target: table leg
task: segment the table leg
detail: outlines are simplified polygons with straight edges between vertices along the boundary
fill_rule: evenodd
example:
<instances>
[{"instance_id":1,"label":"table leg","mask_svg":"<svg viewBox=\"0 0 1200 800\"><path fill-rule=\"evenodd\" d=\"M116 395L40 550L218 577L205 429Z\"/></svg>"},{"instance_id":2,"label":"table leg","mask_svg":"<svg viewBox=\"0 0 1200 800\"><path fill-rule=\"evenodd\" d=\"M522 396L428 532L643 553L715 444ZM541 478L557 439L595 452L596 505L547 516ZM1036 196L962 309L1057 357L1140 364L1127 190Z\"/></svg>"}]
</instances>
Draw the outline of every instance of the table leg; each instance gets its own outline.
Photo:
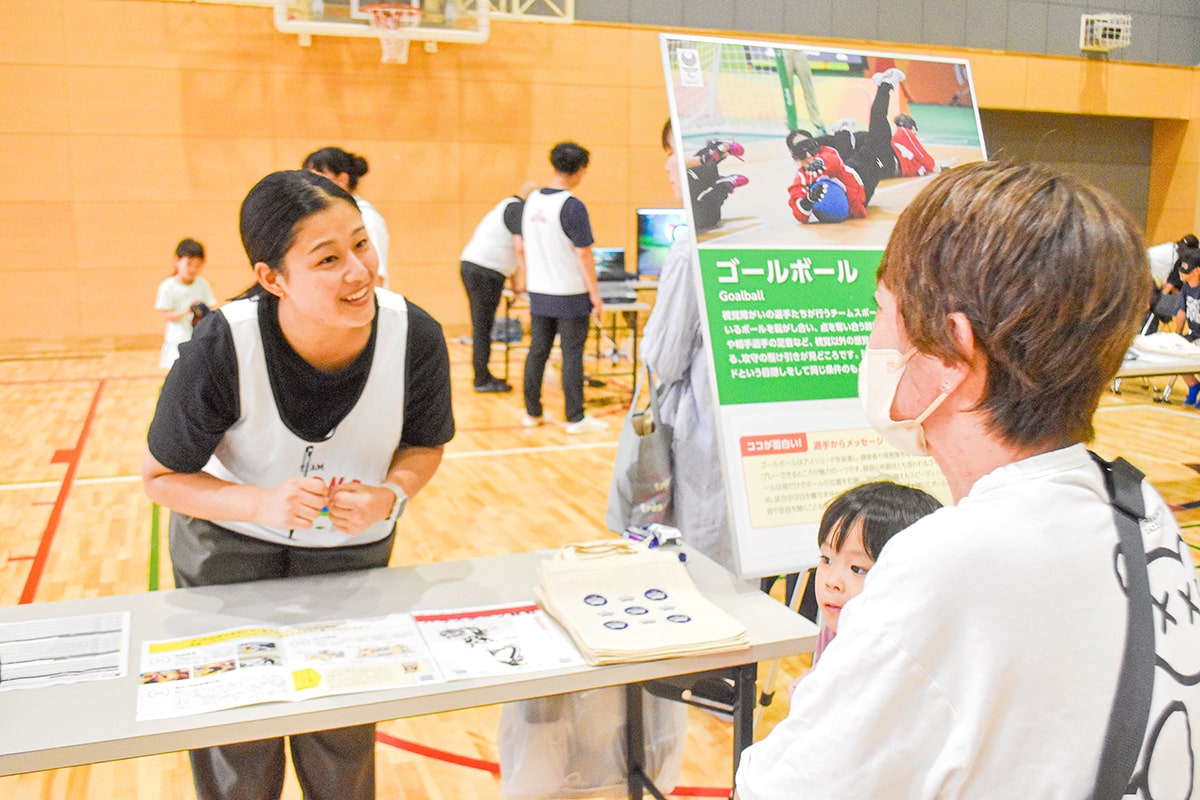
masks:
<instances>
[{"instance_id":1,"label":"table leg","mask_svg":"<svg viewBox=\"0 0 1200 800\"><path fill-rule=\"evenodd\" d=\"M510 369L510 355L511 343L506 329L506 334L504 338L504 361L503 380L507 383L509 379ZM505 296L505 316L506 320L511 318L511 311L514 299L510 296Z\"/></svg>"},{"instance_id":2,"label":"table leg","mask_svg":"<svg viewBox=\"0 0 1200 800\"><path fill-rule=\"evenodd\" d=\"M639 376L638 371L638 341L639 333L638 329L639 323L638 316L638 312L634 311L629 313L629 317L627 322L631 332L631 385L635 387Z\"/></svg>"},{"instance_id":3,"label":"table leg","mask_svg":"<svg viewBox=\"0 0 1200 800\"><path fill-rule=\"evenodd\" d=\"M628 792L631 800L642 798L645 784L643 768L644 764L644 741L642 699L642 689L639 683L625 685L626 705L626 755Z\"/></svg>"},{"instance_id":4,"label":"table leg","mask_svg":"<svg viewBox=\"0 0 1200 800\"><path fill-rule=\"evenodd\" d=\"M631 800L640 800L646 791L657 800L667 800L645 772L643 697L641 684L627 684L625 688L627 717L626 722L626 754L628 795Z\"/></svg>"},{"instance_id":5,"label":"table leg","mask_svg":"<svg viewBox=\"0 0 1200 800\"><path fill-rule=\"evenodd\" d=\"M735 777L742 752L753 743L754 729L754 714L757 700L756 693L757 662L734 667L734 675L736 698L734 706L734 726L733 773Z\"/></svg>"}]
</instances>

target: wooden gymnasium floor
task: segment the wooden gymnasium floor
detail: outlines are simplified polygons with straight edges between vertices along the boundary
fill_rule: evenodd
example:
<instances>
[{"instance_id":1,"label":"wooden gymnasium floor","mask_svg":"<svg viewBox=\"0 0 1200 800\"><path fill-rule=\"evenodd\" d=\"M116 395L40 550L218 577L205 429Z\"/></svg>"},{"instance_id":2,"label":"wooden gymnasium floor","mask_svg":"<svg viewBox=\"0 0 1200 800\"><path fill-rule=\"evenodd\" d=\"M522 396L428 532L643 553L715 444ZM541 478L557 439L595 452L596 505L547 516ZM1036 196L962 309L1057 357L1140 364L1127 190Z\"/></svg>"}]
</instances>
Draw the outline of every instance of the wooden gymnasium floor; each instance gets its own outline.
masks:
<instances>
[{"instance_id":1,"label":"wooden gymnasium floor","mask_svg":"<svg viewBox=\"0 0 1200 800\"><path fill-rule=\"evenodd\" d=\"M0 406L5 414L0 440L0 603L13 604L145 591L159 581L170 586L168 555L137 476L145 431L162 377L154 350L0 354ZM393 558L395 564L504 554L604 536L604 508L621 416L620 378L587 393L591 413L610 422L606 432L569 438L560 423L524 430L519 390L509 395L475 395L471 390L470 347L450 342L458 432L435 479L410 506L403 518ZM384 723L379 728L393 742L378 745L380 798L500 798L498 776L485 767L497 761L498 706ZM1139 381L1126 381L1121 395L1109 394L1097 415L1097 450L1107 457L1122 454L1144 469L1179 514L1190 542L1200 544L1200 411L1152 402L1150 393ZM179 753L0 779L0 797L17 800L137 798L143 800L193 797L186 757ZM695 796L724 796L730 784L730 724L691 708L682 784ZM804 659L791 659L782 668L775 703L763 714L760 737L786 712L786 679L804 669ZM547 411L561 415L557 369L547 370ZM445 753L439 758L408 751L394 744L411 743ZM283 796L293 800L301 795L290 773ZM519 378L522 357L512 359L514 377Z\"/></svg>"}]
</instances>

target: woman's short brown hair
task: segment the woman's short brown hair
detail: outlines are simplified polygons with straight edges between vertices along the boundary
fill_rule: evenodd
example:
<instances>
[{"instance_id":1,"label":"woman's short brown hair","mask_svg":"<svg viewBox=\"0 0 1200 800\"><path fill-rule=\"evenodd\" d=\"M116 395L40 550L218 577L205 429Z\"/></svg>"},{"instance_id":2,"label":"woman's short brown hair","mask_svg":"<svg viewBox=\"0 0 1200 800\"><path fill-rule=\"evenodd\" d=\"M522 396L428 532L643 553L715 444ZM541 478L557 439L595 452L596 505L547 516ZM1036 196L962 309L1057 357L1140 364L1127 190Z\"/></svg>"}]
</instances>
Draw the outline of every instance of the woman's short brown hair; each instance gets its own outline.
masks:
<instances>
[{"instance_id":1,"label":"woman's short brown hair","mask_svg":"<svg viewBox=\"0 0 1200 800\"><path fill-rule=\"evenodd\" d=\"M900 215L879 268L878 281L892 292L909 337L919 351L961 363L967 356L957 350L948 322L949 314L959 311L970 321L977 345L987 361L988 381L979 407L993 432L1013 445L1058 447L1092 439L1092 419L1101 394L1115 375L1134 336L1152 286L1143 240L1130 216L1109 196L1074 178L1037 165L980 162L948 171L936 177Z\"/></svg>"}]
</instances>

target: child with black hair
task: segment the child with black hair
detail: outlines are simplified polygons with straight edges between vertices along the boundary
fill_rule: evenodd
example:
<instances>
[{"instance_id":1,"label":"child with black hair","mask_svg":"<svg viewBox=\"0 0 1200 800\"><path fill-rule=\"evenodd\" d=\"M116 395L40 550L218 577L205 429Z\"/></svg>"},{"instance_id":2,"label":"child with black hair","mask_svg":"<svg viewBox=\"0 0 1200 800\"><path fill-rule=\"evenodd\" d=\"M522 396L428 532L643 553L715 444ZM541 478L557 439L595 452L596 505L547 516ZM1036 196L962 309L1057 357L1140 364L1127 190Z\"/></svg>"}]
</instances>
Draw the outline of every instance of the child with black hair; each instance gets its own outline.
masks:
<instances>
[{"instance_id":1,"label":"child with black hair","mask_svg":"<svg viewBox=\"0 0 1200 800\"><path fill-rule=\"evenodd\" d=\"M862 591L866 576L890 538L943 505L923 490L887 481L877 481L854 486L835 498L823 514L818 531L820 558L813 580L819 612L820 629L813 657L814 666L837 631L840 615L845 605Z\"/></svg>"},{"instance_id":2,"label":"child with black hair","mask_svg":"<svg viewBox=\"0 0 1200 800\"><path fill-rule=\"evenodd\" d=\"M205 264L205 248L198 240L186 238L179 242L175 251L175 263L173 274L159 285L156 295L155 308L160 312L165 323L164 340L160 356L160 368L169 369L177 359L180 344L190 340L194 326L205 315L217 306L217 301L210 284L199 274Z\"/></svg>"}]
</instances>

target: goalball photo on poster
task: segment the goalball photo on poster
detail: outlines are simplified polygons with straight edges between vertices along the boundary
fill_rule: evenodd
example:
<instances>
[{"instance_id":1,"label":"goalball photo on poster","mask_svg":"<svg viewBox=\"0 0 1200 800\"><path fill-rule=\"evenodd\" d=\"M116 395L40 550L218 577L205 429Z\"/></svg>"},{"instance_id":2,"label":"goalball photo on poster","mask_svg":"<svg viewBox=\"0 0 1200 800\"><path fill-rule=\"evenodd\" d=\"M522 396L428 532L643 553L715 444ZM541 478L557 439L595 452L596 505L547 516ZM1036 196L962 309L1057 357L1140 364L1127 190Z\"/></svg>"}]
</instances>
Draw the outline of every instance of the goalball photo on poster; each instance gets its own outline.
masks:
<instances>
[{"instance_id":1,"label":"goalball photo on poster","mask_svg":"<svg viewBox=\"0 0 1200 800\"><path fill-rule=\"evenodd\" d=\"M948 501L944 479L932 460L899 453L868 426L858 401L858 368L875 319L875 272L898 215L938 172L987 157L968 62L820 46L664 35L661 43L686 210L695 236L695 257L718 412L718 436L739 571L745 578L804 569L816 563L815 527L827 502L848 487L871 480L891 480L920 487Z\"/></svg>"}]
</instances>

